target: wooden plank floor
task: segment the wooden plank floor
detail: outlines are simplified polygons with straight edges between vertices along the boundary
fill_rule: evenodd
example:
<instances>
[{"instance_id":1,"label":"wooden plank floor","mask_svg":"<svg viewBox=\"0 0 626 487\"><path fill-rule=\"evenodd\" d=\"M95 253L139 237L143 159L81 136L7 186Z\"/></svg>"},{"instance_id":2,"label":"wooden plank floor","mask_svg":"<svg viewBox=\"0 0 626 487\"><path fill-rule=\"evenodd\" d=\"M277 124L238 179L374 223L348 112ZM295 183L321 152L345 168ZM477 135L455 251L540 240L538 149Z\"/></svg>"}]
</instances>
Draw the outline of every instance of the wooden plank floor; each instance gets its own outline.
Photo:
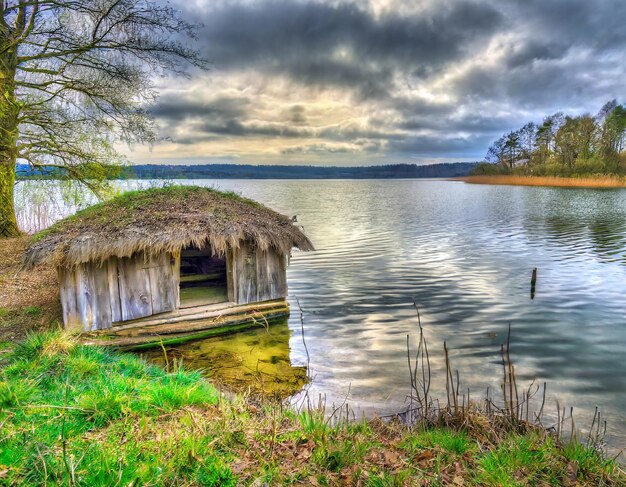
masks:
<instances>
[{"instance_id":1,"label":"wooden plank floor","mask_svg":"<svg viewBox=\"0 0 626 487\"><path fill-rule=\"evenodd\" d=\"M182 309L152 317L126 322L122 325L105 330L101 330L83 335L84 343L112 346L123 348L143 348L174 343L179 343L189 340L231 332L256 326L265 326L269 321L289 314L289 307L285 299L264 302L247 305L236 305L232 303L224 303L188 309Z\"/></svg>"}]
</instances>

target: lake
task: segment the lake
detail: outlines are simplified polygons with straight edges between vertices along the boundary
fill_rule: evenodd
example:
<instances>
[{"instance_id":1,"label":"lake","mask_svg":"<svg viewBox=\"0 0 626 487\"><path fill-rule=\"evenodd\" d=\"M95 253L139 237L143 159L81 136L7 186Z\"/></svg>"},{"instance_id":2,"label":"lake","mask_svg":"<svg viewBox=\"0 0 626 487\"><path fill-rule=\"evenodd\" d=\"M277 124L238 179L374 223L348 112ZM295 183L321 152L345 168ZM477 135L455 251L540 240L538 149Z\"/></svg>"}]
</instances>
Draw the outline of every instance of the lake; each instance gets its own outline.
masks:
<instances>
[{"instance_id":1,"label":"lake","mask_svg":"<svg viewBox=\"0 0 626 487\"><path fill-rule=\"evenodd\" d=\"M288 385L300 387L305 365L312 380L305 388L309 398L323 397L329 405L347 400L358 414L385 414L405 408L409 385L406 351L407 333L415 348L418 334L414 301L419 308L433 362L434 391L445 398L442 345L447 342L453 367L460 371L461 389L471 388L473 397L484 395L488 386L496 396L501 378L500 345L505 342L509 322L512 329L511 352L520 386L534 380L549 383L546 409L550 415L556 413L555 401L574 407L578 427L588 427L596 405L608 421L608 441L613 445L626 445L626 189L597 190L477 185L437 180L214 180L183 181L239 192L289 216L295 215L318 250L308 253L294 251L288 270L289 300L293 312L288 321L278 326L273 340L271 330L258 329L239 336L178 346L176 353L219 377L215 352L230 363L238 359L249 372L262 363L263 347L277 347L274 373L266 373L266 380L283 377ZM531 271L538 268L535 299L530 296ZM292 368L295 378L286 378Z\"/></svg>"}]
</instances>

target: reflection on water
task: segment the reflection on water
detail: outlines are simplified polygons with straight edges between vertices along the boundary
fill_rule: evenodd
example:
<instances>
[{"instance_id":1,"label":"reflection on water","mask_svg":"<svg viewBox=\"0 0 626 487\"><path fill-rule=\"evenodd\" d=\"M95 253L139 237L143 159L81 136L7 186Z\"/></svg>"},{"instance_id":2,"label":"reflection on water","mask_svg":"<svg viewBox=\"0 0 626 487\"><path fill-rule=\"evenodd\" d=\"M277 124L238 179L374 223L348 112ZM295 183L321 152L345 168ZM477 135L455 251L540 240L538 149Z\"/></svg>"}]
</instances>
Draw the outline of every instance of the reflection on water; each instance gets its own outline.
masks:
<instances>
[{"instance_id":1,"label":"reflection on water","mask_svg":"<svg viewBox=\"0 0 626 487\"><path fill-rule=\"evenodd\" d=\"M406 366L406 335L417 338L413 299L419 306L435 364L433 372L442 392L445 385L438 353L444 340L448 341L452 363L461 372L461 389L469 387L478 394L488 387L497 391L500 378L500 344L504 341L508 322L512 323L512 354L519 382L535 379L549 382L546 410L554 408L556 398L578 410L578 425L588 424L597 404L609 421L609 442L626 445L626 189L602 190L471 185L459 182L414 180L356 181L222 181L185 181L237 191L290 216L295 214L318 250L312 253L294 252L288 271L290 305L297 310L296 295L302 304L312 383L307 388L312 397L324 393L328 402L341 402L347 393L353 406L367 413L386 413L402 408L409 388ZM288 325L294 334L290 339L292 364L304 366L307 362L301 335L299 313L293 313ZM533 267L539 268L534 300L530 300L530 280ZM256 371L256 359L249 359L246 369Z\"/></svg>"},{"instance_id":2,"label":"reflection on water","mask_svg":"<svg viewBox=\"0 0 626 487\"><path fill-rule=\"evenodd\" d=\"M262 394L268 397L283 399L299 392L307 382L306 366L292 366L290 360L289 345L290 331L286 320L273 324L268 328L258 328L230 335L192 342L167 349L167 361L171 363L181 359L186 368L199 369L208 377L218 383L240 392L247 391L253 394ZM150 360L165 366L166 356L162 350L155 349L143 354Z\"/></svg>"}]
</instances>

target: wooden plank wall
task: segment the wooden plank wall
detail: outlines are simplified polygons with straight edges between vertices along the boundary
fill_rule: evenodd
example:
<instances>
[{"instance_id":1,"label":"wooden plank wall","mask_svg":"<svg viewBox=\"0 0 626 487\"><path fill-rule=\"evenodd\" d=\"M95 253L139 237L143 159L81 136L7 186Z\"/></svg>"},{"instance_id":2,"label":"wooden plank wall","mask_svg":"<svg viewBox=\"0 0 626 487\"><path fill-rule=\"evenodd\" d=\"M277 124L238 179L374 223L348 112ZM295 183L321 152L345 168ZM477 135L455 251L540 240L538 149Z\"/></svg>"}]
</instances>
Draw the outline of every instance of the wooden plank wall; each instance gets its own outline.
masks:
<instances>
[{"instance_id":1,"label":"wooden plank wall","mask_svg":"<svg viewBox=\"0 0 626 487\"><path fill-rule=\"evenodd\" d=\"M103 327L110 326L112 315L112 310L108 282L108 264L100 265L93 263L78 264L73 270L59 269L59 277L61 300L63 307L63 314L65 327L72 330L89 331Z\"/></svg>"},{"instance_id":2,"label":"wooden plank wall","mask_svg":"<svg viewBox=\"0 0 626 487\"><path fill-rule=\"evenodd\" d=\"M122 312L119 288L118 267L118 261L117 257L111 257L107 262L107 276L109 295L111 310L111 322L117 322L122 321Z\"/></svg>"},{"instance_id":3,"label":"wooden plank wall","mask_svg":"<svg viewBox=\"0 0 626 487\"><path fill-rule=\"evenodd\" d=\"M174 281L172 286L175 292L174 309L180 309L180 265L181 261L180 252L170 257L170 263L172 267L172 272Z\"/></svg>"},{"instance_id":4,"label":"wooden plank wall","mask_svg":"<svg viewBox=\"0 0 626 487\"><path fill-rule=\"evenodd\" d=\"M269 292L270 299L276 299L282 297L286 297L288 292L287 285L287 278L286 274L287 262L286 256L281 255L277 253L271 252L266 255L265 260L265 264L267 268L267 273L270 287Z\"/></svg>"},{"instance_id":5,"label":"wooden plank wall","mask_svg":"<svg viewBox=\"0 0 626 487\"><path fill-rule=\"evenodd\" d=\"M128 258L122 258L118 260L118 274L122 320L124 321L149 316L153 314L151 290L149 267L149 261L142 255L138 255Z\"/></svg>"},{"instance_id":6,"label":"wooden plank wall","mask_svg":"<svg viewBox=\"0 0 626 487\"><path fill-rule=\"evenodd\" d=\"M87 331L108 328L114 323L148 316L176 309L179 304L179 256L164 254L147 259L142 253L129 258L113 258L101 265L93 263L82 264L71 270L59 269L59 278L65 327L72 330Z\"/></svg>"},{"instance_id":7,"label":"wooden plank wall","mask_svg":"<svg viewBox=\"0 0 626 487\"><path fill-rule=\"evenodd\" d=\"M237 303L244 304L257 301L257 283L256 260L256 252L250 245L243 245L235 252L234 259L234 273L236 273L236 286L235 291Z\"/></svg>"},{"instance_id":8,"label":"wooden plank wall","mask_svg":"<svg viewBox=\"0 0 626 487\"><path fill-rule=\"evenodd\" d=\"M245 304L276 299L286 297L287 293L286 270L286 257L273 251L263 251L248 244L242 244L239 249L234 250L229 260L233 263L227 266L232 270L232 300L239 304ZM229 297L231 287L229 284Z\"/></svg>"},{"instance_id":9,"label":"wooden plank wall","mask_svg":"<svg viewBox=\"0 0 626 487\"><path fill-rule=\"evenodd\" d=\"M177 293L178 286L172 284L178 281L175 278L175 271L174 266L176 261L169 254L161 254L152 258L149 264L149 270L150 293L152 300L152 314L160 313L173 310L176 306L178 291Z\"/></svg>"},{"instance_id":10,"label":"wooden plank wall","mask_svg":"<svg viewBox=\"0 0 626 487\"><path fill-rule=\"evenodd\" d=\"M232 302L236 302L236 285L235 278L236 274L234 271L234 255L233 251L229 249L226 253L226 261L227 283L227 293L228 301Z\"/></svg>"},{"instance_id":11,"label":"wooden plank wall","mask_svg":"<svg viewBox=\"0 0 626 487\"><path fill-rule=\"evenodd\" d=\"M76 278L76 272L67 269L59 268L58 271L58 277L60 289L60 296L63 312L63 317L65 328L73 331L76 330L82 330L82 325L78 310Z\"/></svg>"},{"instance_id":12,"label":"wooden plank wall","mask_svg":"<svg viewBox=\"0 0 626 487\"><path fill-rule=\"evenodd\" d=\"M180 305L179 285L180 255L164 254L151 258L138 254L130 258L111 258L102 265L91 263L82 264L71 270L59 269L59 277L65 324L66 328L87 331L109 328L115 323L136 319L177 309ZM287 296L286 267L286 257L273 251L262 251L249 244L244 244L240 248L227 253L228 299L241 305L282 298Z\"/></svg>"}]
</instances>

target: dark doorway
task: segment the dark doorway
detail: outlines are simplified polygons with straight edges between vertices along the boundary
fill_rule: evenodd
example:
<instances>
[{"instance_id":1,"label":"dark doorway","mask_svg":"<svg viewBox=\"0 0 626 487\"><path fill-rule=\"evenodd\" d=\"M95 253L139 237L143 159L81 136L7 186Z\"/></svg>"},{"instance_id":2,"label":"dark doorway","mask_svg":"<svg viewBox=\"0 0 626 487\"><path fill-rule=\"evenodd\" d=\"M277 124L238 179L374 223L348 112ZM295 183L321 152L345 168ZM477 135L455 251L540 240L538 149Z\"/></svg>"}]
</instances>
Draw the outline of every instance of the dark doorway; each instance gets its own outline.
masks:
<instances>
[{"instance_id":1,"label":"dark doorway","mask_svg":"<svg viewBox=\"0 0 626 487\"><path fill-rule=\"evenodd\" d=\"M180 268L180 307L185 308L228 301L227 278L226 261L211 255L211 249L201 249L190 247L181 251Z\"/></svg>"}]
</instances>

